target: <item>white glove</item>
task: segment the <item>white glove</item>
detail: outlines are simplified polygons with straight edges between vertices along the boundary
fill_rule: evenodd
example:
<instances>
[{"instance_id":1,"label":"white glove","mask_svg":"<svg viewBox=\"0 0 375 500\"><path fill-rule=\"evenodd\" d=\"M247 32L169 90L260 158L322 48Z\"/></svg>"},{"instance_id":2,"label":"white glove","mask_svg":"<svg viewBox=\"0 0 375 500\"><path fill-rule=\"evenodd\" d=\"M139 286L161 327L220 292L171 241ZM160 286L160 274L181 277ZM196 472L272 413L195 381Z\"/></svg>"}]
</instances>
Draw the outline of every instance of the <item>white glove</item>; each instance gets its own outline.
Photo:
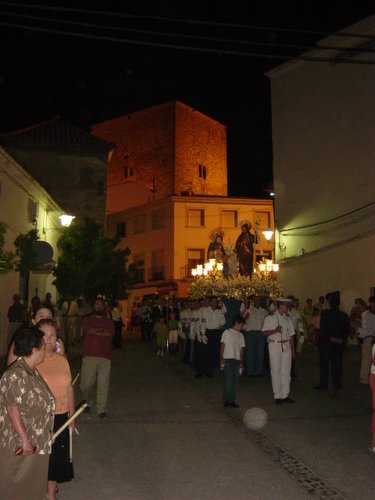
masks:
<instances>
[{"instance_id":1,"label":"white glove","mask_svg":"<svg viewBox=\"0 0 375 500\"><path fill-rule=\"evenodd\" d=\"M206 335L204 334L202 334L201 339L202 337L202 341L205 345L206 344L208 343L208 339Z\"/></svg>"}]
</instances>

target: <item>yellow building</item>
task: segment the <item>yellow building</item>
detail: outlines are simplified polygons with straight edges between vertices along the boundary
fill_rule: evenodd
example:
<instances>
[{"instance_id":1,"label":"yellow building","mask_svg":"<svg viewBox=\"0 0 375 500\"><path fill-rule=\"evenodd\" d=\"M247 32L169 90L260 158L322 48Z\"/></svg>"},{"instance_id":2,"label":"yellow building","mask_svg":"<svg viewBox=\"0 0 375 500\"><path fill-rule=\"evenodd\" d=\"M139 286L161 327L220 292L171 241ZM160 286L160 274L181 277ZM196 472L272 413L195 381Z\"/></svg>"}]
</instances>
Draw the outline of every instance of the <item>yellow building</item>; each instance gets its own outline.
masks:
<instances>
[{"instance_id":1,"label":"yellow building","mask_svg":"<svg viewBox=\"0 0 375 500\"><path fill-rule=\"evenodd\" d=\"M261 232L269 228L273 229L273 208L271 200L224 197L186 196L171 196L109 215L107 221L107 233L110 238L117 234L121 236L120 248L130 247L132 253L131 260L137 264L136 282L129 300L139 302L143 296L156 293L163 295L187 296L191 280L191 269L207 260L207 251L210 241L210 234L213 229L221 227L225 230L224 242L227 252L234 248L236 240L240 232L240 221L249 220L255 228L256 221L259 221L260 244L255 245L255 259L273 258L273 240L267 241Z\"/></svg>"},{"instance_id":2,"label":"yellow building","mask_svg":"<svg viewBox=\"0 0 375 500\"><path fill-rule=\"evenodd\" d=\"M136 281L128 303L138 302L146 295L157 293L164 296L187 296L191 280L191 268L206 261L211 232L220 226L225 230L224 245L229 253L241 231L240 222L246 220L259 227L259 234L264 229L273 229L273 200L228 197L226 126L179 101L172 101L104 122L92 127L92 134L115 145L115 150L110 154L107 193L107 233L108 237L121 236L120 248L130 247L131 253L130 260L137 264ZM255 246L256 258L266 257L273 258L273 242L261 237L261 243Z\"/></svg>"}]
</instances>

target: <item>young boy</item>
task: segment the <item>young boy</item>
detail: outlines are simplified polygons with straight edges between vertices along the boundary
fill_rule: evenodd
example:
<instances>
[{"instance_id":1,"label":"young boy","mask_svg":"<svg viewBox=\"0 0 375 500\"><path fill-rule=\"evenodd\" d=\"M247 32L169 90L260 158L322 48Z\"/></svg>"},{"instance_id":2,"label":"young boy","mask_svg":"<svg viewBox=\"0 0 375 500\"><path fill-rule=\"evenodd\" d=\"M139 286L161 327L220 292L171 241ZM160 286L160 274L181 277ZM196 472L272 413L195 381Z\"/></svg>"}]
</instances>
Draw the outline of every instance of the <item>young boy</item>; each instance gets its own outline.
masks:
<instances>
[{"instance_id":1,"label":"young boy","mask_svg":"<svg viewBox=\"0 0 375 500\"><path fill-rule=\"evenodd\" d=\"M221 339L220 354L220 366L224 366L224 380L223 401L224 407L231 407L238 408L239 406L235 401L236 390L238 383L238 376L241 371L242 373L245 342L244 337L241 331L244 328L245 322L244 318L240 315L236 315L233 320L233 326L223 332Z\"/></svg>"}]
</instances>

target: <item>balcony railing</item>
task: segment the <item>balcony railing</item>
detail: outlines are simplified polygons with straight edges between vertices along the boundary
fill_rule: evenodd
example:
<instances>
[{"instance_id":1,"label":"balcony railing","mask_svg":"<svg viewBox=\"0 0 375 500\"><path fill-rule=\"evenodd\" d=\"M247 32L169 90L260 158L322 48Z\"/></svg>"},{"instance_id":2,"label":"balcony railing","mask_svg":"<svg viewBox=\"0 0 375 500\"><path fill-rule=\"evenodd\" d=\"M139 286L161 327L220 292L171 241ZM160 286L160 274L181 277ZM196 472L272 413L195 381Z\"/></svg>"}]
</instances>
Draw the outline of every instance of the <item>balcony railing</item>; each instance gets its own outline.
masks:
<instances>
[{"instance_id":1,"label":"balcony railing","mask_svg":"<svg viewBox=\"0 0 375 500\"><path fill-rule=\"evenodd\" d=\"M136 269L134 277L134 283L141 283L145 282L145 270L142 268L138 269Z\"/></svg>"},{"instance_id":2,"label":"balcony railing","mask_svg":"<svg viewBox=\"0 0 375 500\"><path fill-rule=\"evenodd\" d=\"M153 267L148 270L148 280L151 281L164 280L165 278L165 268L164 266L160 266L158 267Z\"/></svg>"}]
</instances>

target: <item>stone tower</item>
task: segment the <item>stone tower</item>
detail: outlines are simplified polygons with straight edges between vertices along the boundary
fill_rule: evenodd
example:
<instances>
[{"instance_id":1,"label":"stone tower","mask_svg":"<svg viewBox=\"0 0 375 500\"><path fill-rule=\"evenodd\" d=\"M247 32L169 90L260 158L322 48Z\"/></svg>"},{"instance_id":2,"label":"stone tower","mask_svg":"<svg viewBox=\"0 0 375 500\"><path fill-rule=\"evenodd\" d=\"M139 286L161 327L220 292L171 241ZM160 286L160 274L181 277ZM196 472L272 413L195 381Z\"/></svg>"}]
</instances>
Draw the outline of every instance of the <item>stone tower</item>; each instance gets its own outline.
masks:
<instances>
[{"instance_id":1,"label":"stone tower","mask_svg":"<svg viewBox=\"0 0 375 500\"><path fill-rule=\"evenodd\" d=\"M110 156L108 178L107 208L112 207L109 212L127 208L132 205L147 202L146 195L154 199L174 195L194 195L227 196L227 156L226 127L208 116L178 101L171 101L92 126L91 132L95 136L117 145ZM140 199L134 200L135 185L139 186ZM111 202L111 197L119 198L115 204Z\"/></svg>"}]
</instances>

